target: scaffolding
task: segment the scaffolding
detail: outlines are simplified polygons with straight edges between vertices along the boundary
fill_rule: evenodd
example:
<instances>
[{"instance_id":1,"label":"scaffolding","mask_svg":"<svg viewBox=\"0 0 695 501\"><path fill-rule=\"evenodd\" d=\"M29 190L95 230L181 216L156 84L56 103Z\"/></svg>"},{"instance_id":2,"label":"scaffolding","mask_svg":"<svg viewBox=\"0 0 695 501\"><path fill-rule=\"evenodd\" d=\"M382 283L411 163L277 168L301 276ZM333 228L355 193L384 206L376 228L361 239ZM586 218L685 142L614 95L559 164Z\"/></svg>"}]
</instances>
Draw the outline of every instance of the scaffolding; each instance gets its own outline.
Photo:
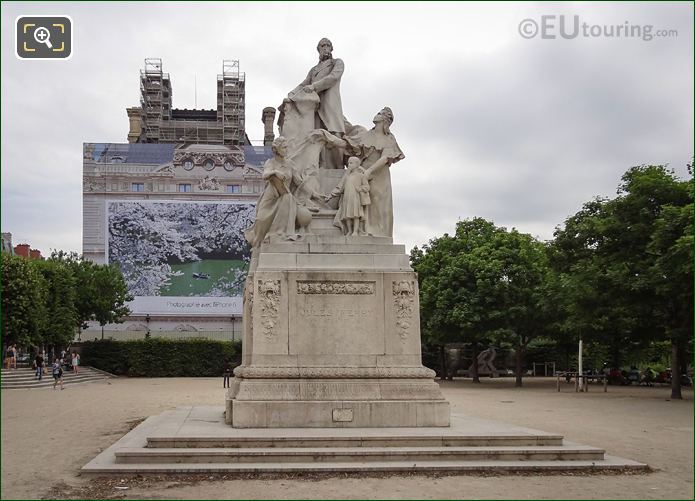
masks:
<instances>
[{"instance_id":1,"label":"scaffolding","mask_svg":"<svg viewBox=\"0 0 695 501\"><path fill-rule=\"evenodd\" d=\"M142 128L145 134L140 140L146 142L216 144L230 146L243 146L245 142L245 74L239 72L239 60L224 60L221 74L217 76L217 111L210 110L211 117L200 116L181 118L181 110L175 110L178 114L174 119L172 111L172 92L169 74L164 73L161 58L146 58L144 68L140 72L140 82L142 114Z\"/></svg>"},{"instance_id":2,"label":"scaffolding","mask_svg":"<svg viewBox=\"0 0 695 501\"><path fill-rule=\"evenodd\" d=\"M239 60L223 60L222 73L217 76L217 110L218 120L222 125L222 136L224 145L236 145L240 146L244 144L245 130L245 73L240 72Z\"/></svg>"},{"instance_id":3,"label":"scaffolding","mask_svg":"<svg viewBox=\"0 0 695 501\"><path fill-rule=\"evenodd\" d=\"M141 104L143 111L143 122L146 142L160 142L161 126L171 118L171 112L172 94L170 78L168 73L164 73L161 58L145 58L145 68L140 71Z\"/></svg>"}]
</instances>

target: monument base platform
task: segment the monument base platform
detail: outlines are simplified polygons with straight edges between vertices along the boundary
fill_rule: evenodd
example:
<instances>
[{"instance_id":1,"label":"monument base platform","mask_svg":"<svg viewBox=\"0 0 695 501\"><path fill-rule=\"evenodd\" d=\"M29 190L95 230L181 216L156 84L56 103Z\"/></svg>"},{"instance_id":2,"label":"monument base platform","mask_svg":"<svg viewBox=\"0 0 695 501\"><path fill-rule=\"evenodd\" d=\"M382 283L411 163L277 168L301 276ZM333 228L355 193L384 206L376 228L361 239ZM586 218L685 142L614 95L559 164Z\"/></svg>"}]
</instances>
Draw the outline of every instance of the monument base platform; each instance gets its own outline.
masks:
<instances>
[{"instance_id":1,"label":"monument base platform","mask_svg":"<svg viewBox=\"0 0 695 501\"><path fill-rule=\"evenodd\" d=\"M226 409L227 423L237 428L303 428L324 427L345 428L390 427L449 427L449 402L441 400L417 401L259 401L228 400Z\"/></svg>"},{"instance_id":2,"label":"monument base platform","mask_svg":"<svg viewBox=\"0 0 695 501\"><path fill-rule=\"evenodd\" d=\"M82 468L82 474L104 474L233 473L272 472L276 473L321 472L327 473L372 471L389 472L431 472L435 471L501 473L510 472L548 472L589 471L593 473L610 470L629 471L649 469L646 464L606 455L603 449L565 442L562 436L466 416L451 415L451 427L373 428L234 428L225 424L223 406L179 407L150 417Z\"/></svg>"},{"instance_id":3,"label":"monument base platform","mask_svg":"<svg viewBox=\"0 0 695 501\"><path fill-rule=\"evenodd\" d=\"M448 427L449 405L434 380L435 372L422 365L417 275L411 270L403 245L395 245L386 237L331 235L338 230L332 224L335 211L317 214L317 228L324 226L325 234L309 235L295 242L271 238L254 252L245 290L242 364L234 369L235 377L226 396L227 423L236 428L317 428Z\"/></svg>"}]
</instances>

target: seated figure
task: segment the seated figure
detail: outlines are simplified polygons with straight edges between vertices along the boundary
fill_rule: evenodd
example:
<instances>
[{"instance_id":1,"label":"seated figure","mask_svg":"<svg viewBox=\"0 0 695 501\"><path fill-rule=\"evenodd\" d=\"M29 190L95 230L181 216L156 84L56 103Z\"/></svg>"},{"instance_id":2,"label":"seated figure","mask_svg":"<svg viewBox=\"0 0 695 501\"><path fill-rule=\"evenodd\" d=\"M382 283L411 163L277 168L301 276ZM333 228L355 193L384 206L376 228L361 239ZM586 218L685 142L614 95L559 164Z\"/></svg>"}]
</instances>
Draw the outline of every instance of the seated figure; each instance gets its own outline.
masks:
<instances>
[{"instance_id":1,"label":"seated figure","mask_svg":"<svg viewBox=\"0 0 695 501\"><path fill-rule=\"evenodd\" d=\"M298 204L290 189L293 178L296 175L292 161L286 158L287 150L287 141L282 135L272 142L273 157L265 162L262 176L267 182L256 208L256 219L254 223L245 233L245 237L252 247L258 247L268 235L275 235L292 240L297 238L297 220Z\"/></svg>"}]
</instances>

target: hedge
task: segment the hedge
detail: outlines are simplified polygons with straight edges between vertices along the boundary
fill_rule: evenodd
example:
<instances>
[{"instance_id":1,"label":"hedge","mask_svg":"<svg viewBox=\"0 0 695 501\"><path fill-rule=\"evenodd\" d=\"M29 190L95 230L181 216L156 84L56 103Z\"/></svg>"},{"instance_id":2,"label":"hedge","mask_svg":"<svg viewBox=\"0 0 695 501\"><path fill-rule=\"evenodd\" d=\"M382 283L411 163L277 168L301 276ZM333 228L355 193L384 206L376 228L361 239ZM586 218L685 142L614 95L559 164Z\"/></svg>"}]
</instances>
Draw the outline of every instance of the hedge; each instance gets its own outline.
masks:
<instances>
[{"instance_id":1,"label":"hedge","mask_svg":"<svg viewBox=\"0 0 695 501\"><path fill-rule=\"evenodd\" d=\"M81 350L81 364L88 365L116 375L151 377L183 377L216 376L222 375L225 359L229 359L233 366L239 365L241 352L241 343L200 339L184 340L174 340L157 338L125 341L102 340L83 342Z\"/></svg>"}]
</instances>

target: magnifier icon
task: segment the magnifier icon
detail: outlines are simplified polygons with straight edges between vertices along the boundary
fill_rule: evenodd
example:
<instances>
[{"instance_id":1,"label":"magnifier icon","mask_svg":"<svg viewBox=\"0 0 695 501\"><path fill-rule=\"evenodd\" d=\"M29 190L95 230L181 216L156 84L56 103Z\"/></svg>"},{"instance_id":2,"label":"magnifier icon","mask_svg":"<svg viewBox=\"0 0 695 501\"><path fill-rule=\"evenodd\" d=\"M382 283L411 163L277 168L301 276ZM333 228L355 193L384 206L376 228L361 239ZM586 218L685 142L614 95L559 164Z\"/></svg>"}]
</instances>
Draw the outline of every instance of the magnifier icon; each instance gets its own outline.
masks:
<instances>
[{"instance_id":1,"label":"magnifier icon","mask_svg":"<svg viewBox=\"0 0 695 501\"><path fill-rule=\"evenodd\" d=\"M44 43L50 50L53 47L50 41L50 32L47 28L43 27L38 27L34 32L34 38L36 42L40 43Z\"/></svg>"}]
</instances>

